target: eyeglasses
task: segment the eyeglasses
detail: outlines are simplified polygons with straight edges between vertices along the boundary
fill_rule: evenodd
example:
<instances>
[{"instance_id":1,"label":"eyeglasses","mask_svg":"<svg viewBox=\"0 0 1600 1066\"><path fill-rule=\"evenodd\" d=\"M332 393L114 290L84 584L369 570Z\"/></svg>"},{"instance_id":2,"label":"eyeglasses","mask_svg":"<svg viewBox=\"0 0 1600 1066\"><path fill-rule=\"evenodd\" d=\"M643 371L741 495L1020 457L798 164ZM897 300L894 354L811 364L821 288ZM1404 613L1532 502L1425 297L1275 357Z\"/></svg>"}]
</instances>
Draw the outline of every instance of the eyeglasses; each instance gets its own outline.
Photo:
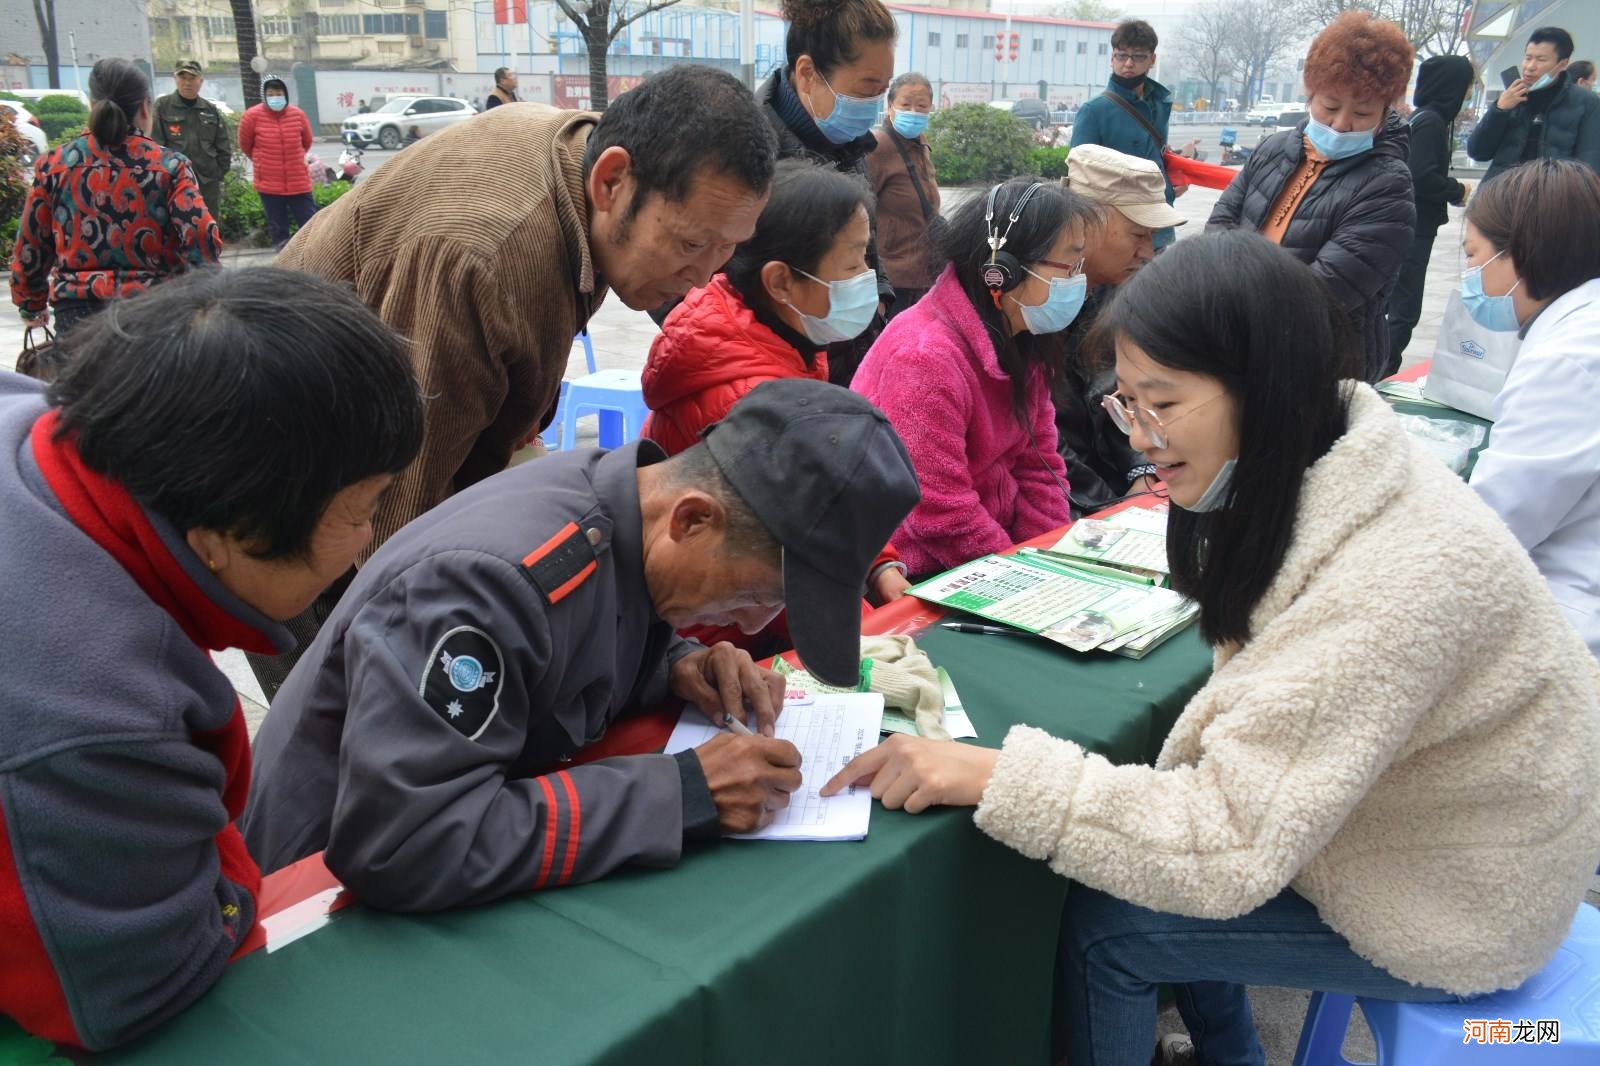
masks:
<instances>
[{"instance_id":1,"label":"eyeglasses","mask_svg":"<svg viewBox=\"0 0 1600 1066\"><path fill-rule=\"evenodd\" d=\"M1166 449L1170 441L1164 430L1225 394L1221 392L1166 422L1149 409L1138 407L1114 394L1108 394L1102 398L1101 404L1119 430L1131 436L1136 419L1157 449Z\"/></svg>"},{"instance_id":2,"label":"eyeglasses","mask_svg":"<svg viewBox=\"0 0 1600 1066\"><path fill-rule=\"evenodd\" d=\"M1147 53L1141 52L1135 53L1119 51L1112 53L1113 62L1121 64L1133 62L1138 63L1149 62L1153 57L1153 53Z\"/></svg>"},{"instance_id":3,"label":"eyeglasses","mask_svg":"<svg viewBox=\"0 0 1600 1066\"><path fill-rule=\"evenodd\" d=\"M1086 262L1086 257L1081 257L1074 265L1048 259L1039 259L1035 261L1036 265L1042 265L1065 271L1069 277L1074 276L1082 271Z\"/></svg>"}]
</instances>

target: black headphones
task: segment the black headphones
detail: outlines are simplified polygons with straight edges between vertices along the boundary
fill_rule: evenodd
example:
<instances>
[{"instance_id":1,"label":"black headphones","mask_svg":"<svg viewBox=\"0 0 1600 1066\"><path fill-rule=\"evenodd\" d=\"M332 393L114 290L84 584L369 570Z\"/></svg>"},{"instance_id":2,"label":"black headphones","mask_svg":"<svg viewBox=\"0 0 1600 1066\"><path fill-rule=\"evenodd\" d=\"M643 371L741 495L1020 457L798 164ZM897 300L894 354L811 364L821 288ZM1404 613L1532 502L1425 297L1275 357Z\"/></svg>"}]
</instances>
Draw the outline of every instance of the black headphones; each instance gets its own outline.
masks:
<instances>
[{"instance_id":1,"label":"black headphones","mask_svg":"<svg viewBox=\"0 0 1600 1066\"><path fill-rule=\"evenodd\" d=\"M1025 267L1013 254L1003 250L1011 230L1030 201L1044 183L1035 181L1031 184L1019 198L1011 213L1003 235L995 221L995 215L997 196L1004 183L993 185L988 195L985 218L991 255L984 267L981 276L998 309L1001 295L1019 286L1025 278Z\"/></svg>"}]
</instances>

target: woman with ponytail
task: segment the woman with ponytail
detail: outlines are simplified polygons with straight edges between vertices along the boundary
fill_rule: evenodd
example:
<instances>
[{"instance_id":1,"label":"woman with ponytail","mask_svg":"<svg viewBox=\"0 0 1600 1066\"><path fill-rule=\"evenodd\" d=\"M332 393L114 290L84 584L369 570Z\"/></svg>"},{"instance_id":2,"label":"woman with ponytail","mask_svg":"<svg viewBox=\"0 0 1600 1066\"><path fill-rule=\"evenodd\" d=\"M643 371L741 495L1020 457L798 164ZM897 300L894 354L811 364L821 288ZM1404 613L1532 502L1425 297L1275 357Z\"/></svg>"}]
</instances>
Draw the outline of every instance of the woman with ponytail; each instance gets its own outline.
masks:
<instances>
[{"instance_id":1,"label":"woman with ponytail","mask_svg":"<svg viewBox=\"0 0 1600 1066\"><path fill-rule=\"evenodd\" d=\"M781 11L787 24L786 63L757 87L756 94L779 140L779 158L803 157L868 181L866 158L878 146L873 131L893 74L896 24L881 0L783 0ZM860 360L882 328L884 314L895 301L895 293L879 257L875 220L867 260L878 276L879 315L858 338L829 347L830 380L847 386Z\"/></svg>"},{"instance_id":2,"label":"woman with ponytail","mask_svg":"<svg viewBox=\"0 0 1600 1066\"><path fill-rule=\"evenodd\" d=\"M221 243L218 227L203 201L193 169L185 156L160 146L150 138L151 103L148 79L126 59L100 59L92 69L89 86L92 107L88 131L40 158L24 209L11 265L11 296L28 326L47 324L51 308L56 312L58 332L65 332L111 300L138 292L184 270L219 261Z\"/></svg>"}]
</instances>

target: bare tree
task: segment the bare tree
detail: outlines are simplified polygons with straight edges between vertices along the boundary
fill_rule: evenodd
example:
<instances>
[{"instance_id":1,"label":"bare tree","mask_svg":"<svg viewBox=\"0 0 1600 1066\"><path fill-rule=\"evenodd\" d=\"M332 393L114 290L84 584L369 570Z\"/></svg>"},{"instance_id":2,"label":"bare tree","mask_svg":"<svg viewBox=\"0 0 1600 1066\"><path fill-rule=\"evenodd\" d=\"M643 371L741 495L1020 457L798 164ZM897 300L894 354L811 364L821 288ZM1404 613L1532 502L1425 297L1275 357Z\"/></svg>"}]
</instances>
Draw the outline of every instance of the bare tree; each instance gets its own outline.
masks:
<instances>
[{"instance_id":1,"label":"bare tree","mask_svg":"<svg viewBox=\"0 0 1600 1066\"><path fill-rule=\"evenodd\" d=\"M603 111L608 103L608 88L607 75L609 47L626 27L648 14L674 5L681 0L653 0L637 5L625 0L555 0L560 8L578 28L586 43L589 65L591 110Z\"/></svg>"},{"instance_id":2,"label":"bare tree","mask_svg":"<svg viewBox=\"0 0 1600 1066\"><path fill-rule=\"evenodd\" d=\"M31 0L39 30L48 73L48 84L51 89L61 87L57 23L54 0Z\"/></svg>"},{"instance_id":3,"label":"bare tree","mask_svg":"<svg viewBox=\"0 0 1600 1066\"><path fill-rule=\"evenodd\" d=\"M258 53L256 26L250 0L229 0L235 26L235 33L244 103L247 108L261 102L261 92L260 77L252 65Z\"/></svg>"},{"instance_id":4,"label":"bare tree","mask_svg":"<svg viewBox=\"0 0 1600 1066\"><path fill-rule=\"evenodd\" d=\"M1301 35L1301 22L1294 9L1276 4L1271 0L1232 0L1227 9L1229 28L1231 69L1245 86L1246 106L1251 105L1259 94L1259 87L1271 70L1277 66Z\"/></svg>"},{"instance_id":5,"label":"bare tree","mask_svg":"<svg viewBox=\"0 0 1600 1066\"><path fill-rule=\"evenodd\" d=\"M1123 18L1122 10L1116 5L1105 0L1068 0L1051 9L1051 15L1055 17L1088 21L1112 22L1119 21Z\"/></svg>"},{"instance_id":6,"label":"bare tree","mask_svg":"<svg viewBox=\"0 0 1600 1066\"><path fill-rule=\"evenodd\" d=\"M1421 55L1452 54L1460 51L1464 40L1463 24L1472 7L1472 0L1299 0L1294 5L1294 12L1309 25L1321 27L1346 10L1365 10L1380 18L1395 22Z\"/></svg>"},{"instance_id":7,"label":"bare tree","mask_svg":"<svg viewBox=\"0 0 1600 1066\"><path fill-rule=\"evenodd\" d=\"M1212 0L1207 4L1192 11L1182 26L1174 57L1185 72L1210 87L1207 98L1215 106L1221 83L1234 67L1233 48L1233 28L1229 7L1223 0Z\"/></svg>"}]
</instances>

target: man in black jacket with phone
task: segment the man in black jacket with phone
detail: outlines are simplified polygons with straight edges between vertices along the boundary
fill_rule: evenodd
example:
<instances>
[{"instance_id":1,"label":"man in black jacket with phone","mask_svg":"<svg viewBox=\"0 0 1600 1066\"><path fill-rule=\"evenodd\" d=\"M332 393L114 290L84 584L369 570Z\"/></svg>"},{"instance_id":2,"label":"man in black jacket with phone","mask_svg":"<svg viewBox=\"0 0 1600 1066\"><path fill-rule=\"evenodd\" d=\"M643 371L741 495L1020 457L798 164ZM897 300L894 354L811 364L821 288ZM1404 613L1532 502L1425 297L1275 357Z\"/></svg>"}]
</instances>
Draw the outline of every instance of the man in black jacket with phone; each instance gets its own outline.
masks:
<instances>
[{"instance_id":1,"label":"man in black jacket with phone","mask_svg":"<svg viewBox=\"0 0 1600 1066\"><path fill-rule=\"evenodd\" d=\"M1389 354L1384 377L1399 369L1404 351L1419 320L1427 269L1438 230L1448 219L1447 204L1463 205L1469 189L1449 175L1453 146L1452 127L1476 76L1471 61L1463 56L1435 56L1422 62L1412 102L1416 109L1410 117L1410 148L1408 161L1412 176L1416 209L1416 225L1412 243L1402 262L1399 277L1389 301L1387 323L1390 336Z\"/></svg>"}]
</instances>

